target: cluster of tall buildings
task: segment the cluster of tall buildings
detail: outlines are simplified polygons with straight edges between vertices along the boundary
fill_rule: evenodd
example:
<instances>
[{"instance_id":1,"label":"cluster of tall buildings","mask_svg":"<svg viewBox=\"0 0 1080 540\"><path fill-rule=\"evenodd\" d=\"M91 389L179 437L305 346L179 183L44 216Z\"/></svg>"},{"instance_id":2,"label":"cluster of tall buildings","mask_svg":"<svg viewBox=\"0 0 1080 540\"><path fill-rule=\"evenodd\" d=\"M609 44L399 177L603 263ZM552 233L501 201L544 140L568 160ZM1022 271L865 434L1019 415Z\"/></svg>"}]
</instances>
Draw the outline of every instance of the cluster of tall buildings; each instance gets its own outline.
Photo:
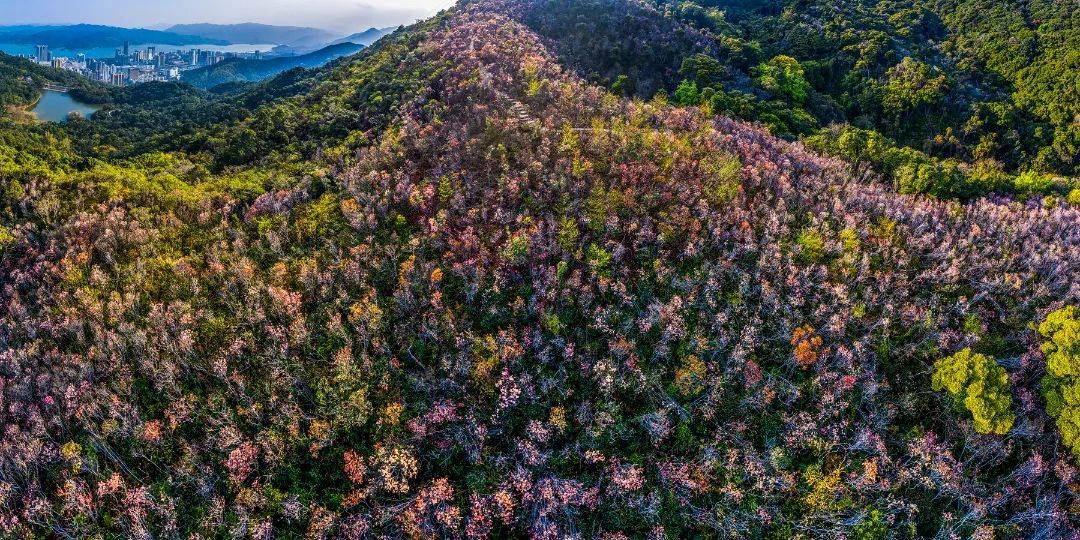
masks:
<instances>
[{"instance_id":1,"label":"cluster of tall buildings","mask_svg":"<svg viewBox=\"0 0 1080 540\"><path fill-rule=\"evenodd\" d=\"M121 48L116 48L113 58L89 58L84 54L79 54L73 57L53 57L47 45L37 45L35 52L31 59L42 65L47 65L60 69L76 72L91 79L114 85L124 85L155 81L179 80L182 71L212 65L231 57L259 58L261 53L227 53L197 49L169 51L159 51L156 46L151 45L141 49L132 49L126 41Z\"/></svg>"}]
</instances>

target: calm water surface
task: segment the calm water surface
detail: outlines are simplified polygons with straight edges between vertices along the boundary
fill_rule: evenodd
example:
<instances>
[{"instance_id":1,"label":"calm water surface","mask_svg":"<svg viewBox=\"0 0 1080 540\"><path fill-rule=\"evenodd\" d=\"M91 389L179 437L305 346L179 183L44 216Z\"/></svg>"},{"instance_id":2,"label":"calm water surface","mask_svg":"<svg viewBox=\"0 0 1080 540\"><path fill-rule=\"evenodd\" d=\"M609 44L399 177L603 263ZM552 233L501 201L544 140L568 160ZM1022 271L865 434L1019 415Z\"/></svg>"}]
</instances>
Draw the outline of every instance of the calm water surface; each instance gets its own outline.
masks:
<instances>
[{"instance_id":1,"label":"calm water surface","mask_svg":"<svg viewBox=\"0 0 1080 540\"><path fill-rule=\"evenodd\" d=\"M40 121L55 122L61 122L66 121L68 114L72 112L77 112L87 118L99 109L99 106L84 104L73 99L67 93L45 90L37 105L32 112Z\"/></svg>"}]
</instances>

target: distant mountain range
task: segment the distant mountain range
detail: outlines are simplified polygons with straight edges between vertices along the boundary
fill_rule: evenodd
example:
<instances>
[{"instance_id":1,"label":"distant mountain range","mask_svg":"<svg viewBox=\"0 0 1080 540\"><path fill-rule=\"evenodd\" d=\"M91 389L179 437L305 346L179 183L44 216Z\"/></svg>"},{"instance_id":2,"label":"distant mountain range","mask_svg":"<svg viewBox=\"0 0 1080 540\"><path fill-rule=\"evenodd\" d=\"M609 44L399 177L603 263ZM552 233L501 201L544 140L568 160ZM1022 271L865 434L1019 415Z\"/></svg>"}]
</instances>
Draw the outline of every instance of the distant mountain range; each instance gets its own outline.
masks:
<instances>
[{"instance_id":1,"label":"distant mountain range","mask_svg":"<svg viewBox=\"0 0 1080 540\"><path fill-rule=\"evenodd\" d=\"M148 43L167 45L190 45L199 44L228 45L230 40L225 39L138 28L134 29L101 25L79 24L77 25L34 25L0 26L0 42L28 45L46 44L53 48L76 49L88 49L98 47L120 46L126 41L133 45Z\"/></svg>"},{"instance_id":2,"label":"distant mountain range","mask_svg":"<svg viewBox=\"0 0 1080 540\"><path fill-rule=\"evenodd\" d=\"M370 45L382 37L394 31L398 27L376 28L372 27L362 32L356 33L334 41L330 43L332 44L349 42L364 45Z\"/></svg>"},{"instance_id":3,"label":"distant mountain range","mask_svg":"<svg viewBox=\"0 0 1080 540\"><path fill-rule=\"evenodd\" d=\"M256 60L248 59L232 58L211 66L184 72L182 76L183 81L198 87L207 88L230 82L256 82L297 67L312 68L320 67L335 59L353 54L364 48L364 45L352 43L338 43L305 55Z\"/></svg>"},{"instance_id":4,"label":"distant mountain range","mask_svg":"<svg viewBox=\"0 0 1080 540\"><path fill-rule=\"evenodd\" d=\"M174 25L163 30L118 27L86 24L70 25L26 25L0 26L0 43L27 45L46 44L53 48L78 50L102 47L120 47L125 41L131 44L198 45L260 44L275 45L274 52L278 54L305 54L330 45L346 44L369 45L396 28L372 28L341 38L326 30L311 27L279 26L254 23L228 24L197 23Z\"/></svg>"},{"instance_id":5,"label":"distant mountain range","mask_svg":"<svg viewBox=\"0 0 1080 540\"><path fill-rule=\"evenodd\" d=\"M313 52L322 47L346 43L350 43L362 45L370 45L382 37L394 31L398 27L376 28L372 27L366 30L336 39L323 40L316 43L309 40L283 43L279 44L271 52L276 55L302 55Z\"/></svg>"},{"instance_id":6,"label":"distant mountain range","mask_svg":"<svg viewBox=\"0 0 1080 540\"><path fill-rule=\"evenodd\" d=\"M325 30L310 27L278 26L253 23L231 24L226 25L218 24L201 23L173 25L165 30L169 32L199 36L209 39L224 40L234 43L286 45L295 48L316 47L323 46L334 40L335 35Z\"/></svg>"}]
</instances>

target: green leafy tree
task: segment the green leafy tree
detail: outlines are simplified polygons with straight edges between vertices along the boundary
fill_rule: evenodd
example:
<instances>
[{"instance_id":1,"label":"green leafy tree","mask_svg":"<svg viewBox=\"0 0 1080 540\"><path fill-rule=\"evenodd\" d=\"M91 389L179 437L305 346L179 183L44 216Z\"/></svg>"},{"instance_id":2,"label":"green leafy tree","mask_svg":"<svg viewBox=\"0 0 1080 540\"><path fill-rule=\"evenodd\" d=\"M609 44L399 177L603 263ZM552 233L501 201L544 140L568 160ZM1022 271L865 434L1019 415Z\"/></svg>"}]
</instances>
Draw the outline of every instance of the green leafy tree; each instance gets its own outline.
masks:
<instances>
[{"instance_id":1,"label":"green leafy tree","mask_svg":"<svg viewBox=\"0 0 1080 540\"><path fill-rule=\"evenodd\" d=\"M626 96L632 94L632 85L627 75L623 74L618 76L612 84L611 89L614 94Z\"/></svg>"},{"instance_id":2,"label":"green leafy tree","mask_svg":"<svg viewBox=\"0 0 1080 540\"><path fill-rule=\"evenodd\" d=\"M1013 181L1013 185L1016 192L1023 195L1032 195L1048 193L1054 188L1053 176L1033 171L1025 171L1017 176Z\"/></svg>"},{"instance_id":3,"label":"green leafy tree","mask_svg":"<svg viewBox=\"0 0 1080 540\"><path fill-rule=\"evenodd\" d=\"M956 354L937 361L932 378L932 386L935 391L946 390L951 397L973 414L975 431L985 434L1006 434L1012 427L1016 418L1011 410L1011 399L1007 373L993 358L964 349Z\"/></svg>"},{"instance_id":4,"label":"green leafy tree","mask_svg":"<svg viewBox=\"0 0 1080 540\"><path fill-rule=\"evenodd\" d=\"M766 62L759 65L757 70L758 74L756 81L759 86L773 93L785 96L796 103L804 103L809 93L810 85L805 76L805 72L799 62L790 56L779 55Z\"/></svg>"},{"instance_id":5,"label":"green leafy tree","mask_svg":"<svg viewBox=\"0 0 1080 540\"><path fill-rule=\"evenodd\" d=\"M1067 197L1067 201L1071 204L1075 206L1080 206L1080 188L1073 188L1069 193Z\"/></svg>"},{"instance_id":6,"label":"green leafy tree","mask_svg":"<svg viewBox=\"0 0 1080 540\"><path fill-rule=\"evenodd\" d=\"M840 155L851 163L856 175L860 175L869 164L883 161L889 144L881 134L875 131L849 127L842 132L837 141L837 149Z\"/></svg>"},{"instance_id":7,"label":"green leafy tree","mask_svg":"<svg viewBox=\"0 0 1080 540\"><path fill-rule=\"evenodd\" d=\"M674 4L674 11L679 18L686 21L699 28L703 28L722 33L730 32L734 31L733 27L727 22L724 12L716 7L706 7L710 2L700 2L683 1Z\"/></svg>"},{"instance_id":8,"label":"green leafy tree","mask_svg":"<svg viewBox=\"0 0 1080 540\"><path fill-rule=\"evenodd\" d=\"M884 513L878 509L872 509L854 528L854 538L857 540L879 540L888 538L888 525Z\"/></svg>"},{"instance_id":9,"label":"green leafy tree","mask_svg":"<svg viewBox=\"0 0 1080 540\"><path fill-rule=\"evenodd\" d=\"M1045 340L1041 348L1046 357L1047 373L1042 382L1044 394L1047 402L1047 413L1055 418L1064 442L1076 456L1080 456L1080 310L1075 306L1068 306L1049 314L1038 328L1038 332Z\"/></svg>"},{"instance_id":10,"label":"green leafy tree","mask_svg":"<svg viewBox=\"0 0 1080 540\"><path fill-rule=\"evenodd\" d=\"M714 58L703 54L695 54L683 60L680 68L679 73L695 82L701 87L707 87L719 84L724 78L726 74L726 68L721 62Z\"/></svg>"},{"instance_id":11,"label":"green leafy tree","mask_svg":"<svg viewBox=\"0 0 1080 540\"><path fill-rule=\"evenodd\" d=\"M931 133L939 132L948 109L945 102L946 94L949 90L947 77L940 69L907 56L901 61L886 72L883 82L871 84L880 102L880 107L884 115L881 120L889 133L911 144Z\"/></svg>"},{"instance_id":12,"label":"green leafy tree","mask_svg":"<svg viewBox=\"0 0 1080 540\"><path fill-rule=\"evenodd\" d=\"M586 253L588 266L598 275L609 279L612 275L611 271L612 255L610 252L595 244L590 244L587 249Z\"/></svg>"},{"instance_id":13,"label":"green leafy tree","mask_svg":"<svg viewBox=\"0 0 1080 540\"><path fill-rule=\"evenodd\" d=\"M687 106L692 106L700 104L700 93L697 85L694 81L688 80L684 80L678 87L675 92L675 102L680 105Z\"/></svg>"},{"instance_id":14,"label":"green leafy tree","mask_svg":"<svg viewBox=\"0 0 1080 540\"><path fill-rule=\"evenodd\" d=\"M957 161L951 160L940 161L929 159L916 159L899 166L894 172L894 179L898 192L906 194L927 194L940 198L963 198L972 195Z\"/></svg>"},{"instance_id":15,"label":"green leafy tree","mask_svg":"<svg viewBox=\"0 0 1080 540\"><path fill-rule=\"evenodd\" d=\"M15 238L11 232L6 228L0 225L0 253L2 253L8 244L12 244L15 240Z\"/></svg>"},{"instance_id":16,"label":"green leafy tree","mask_svg":"<svg viewBox=\"0 0 1080 540\"><path fill-rule=\"evenodd\" d=\"M905 57L902 61L887 72L882 104L887 113L901 115L936 104L943 99L947 86L947 81L945 75L935 68L925 63L917 61L909 57Z\"/></svg>"}]
</instances>

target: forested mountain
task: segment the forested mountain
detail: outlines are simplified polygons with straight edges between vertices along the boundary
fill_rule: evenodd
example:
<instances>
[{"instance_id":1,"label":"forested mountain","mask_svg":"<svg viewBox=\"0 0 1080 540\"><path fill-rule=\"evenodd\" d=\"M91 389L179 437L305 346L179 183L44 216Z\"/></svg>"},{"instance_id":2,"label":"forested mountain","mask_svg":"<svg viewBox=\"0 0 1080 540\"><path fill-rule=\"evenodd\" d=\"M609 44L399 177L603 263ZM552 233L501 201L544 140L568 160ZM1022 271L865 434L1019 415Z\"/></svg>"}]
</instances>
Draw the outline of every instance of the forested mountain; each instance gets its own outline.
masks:
<instances>
[{"instance_id":1,"label":"forested mountain","mask_svg":"<svg viewBox=\"0 0 1080 540\"><path fill-rule=\"evenodd\" d=\"M1022 91L987 41L1024 37L987 19L1018 3L984 0L982 20L974 4L787 1L659 4L625 0L470 0L324 66L212 91L162 83L107 89L109 104L91 118L45 125L0 118L0 537L239 538L1069 538L1080 534L1080 193L1064 165L1076 157L1057 145L1059 120L1044 107L1072 99L1054 67L1076 22L1070 10L1028 1L1017 19L1036 24L1021 71L1044 65L1044 82ZM0 75L16 106L56 72L7 61ZM981 125L968 115L999 106L1018 115ZM978 156L966 141L977 132L994 140ZM955 126L951 154L934 141Z\"/></svg>"},{"instance_id":2,"label":"forested mountain","mask_svg":"<svg viewBox=\"0 0 1080 540\"><path fill-rule=\"evenodd\" d=\"M336 37L326 30L314 28L289 26L280 26L252 23L230 24L216 24L200 23L174 25L166 30L170 32L194 35L217 40L225 40L231 43L264 44L287 45L297 47L316 47L327 44Z\"/></svg>"},{"instance_id":3,"label":"forested mountain","mask_svg":"<svg viewBox=\"0 0 1080 540\"><path fill-rule=\"evenodd\" d=\"M30 25L0 27L0 42L31 45L46 44L53 48L76 49L87 49L99 47L118 47L126 41L132 44L145 44L180 45L201 44L224 45L229 41L171 32L143 29L134 29L99 25L79 24L77 25L42 26Z\"/></svg>"},{"instance_id":4,"label":"forested mountain","mask_svg":"<svg viewBox=\"0 0 1080 540\"><path fill-rule=\"evenodd\" d=\"M524 22L553 41L562 59L586 76L621 92L649 98L658 90L668 91L676 104L705 106L717 113L764 122L774 134L790 138L812 134L815 148L868 164L891 178L900 190L956 197L995 191L1027 191L1030 184L1050 185L1054 176L1075 176L1080 165L1080 90L1076 85L1078 38L1075 3L1038 0L1020 2L977 0L894 2L872 0L740 2L728 0L625 2L614 0L545 0L520 8ZM821 128L837 123L850 127L820 132Z\"/></svg>"},{"instance_id":5,"label":"forested mountain","mask_svg":"<svg viewBox=\"0 0 1080 540\"><path fill-rule=\"evenodd\" d=\"M182 73L182 81L206 89L229 82L257 82L287 70L297 68L314 68L319 67L334 59L353 54L364 47L353 43L342 43L325 47L309 54L265 59L250 59L232 58L210 66Z\"/></svg>"}]
</instances>

